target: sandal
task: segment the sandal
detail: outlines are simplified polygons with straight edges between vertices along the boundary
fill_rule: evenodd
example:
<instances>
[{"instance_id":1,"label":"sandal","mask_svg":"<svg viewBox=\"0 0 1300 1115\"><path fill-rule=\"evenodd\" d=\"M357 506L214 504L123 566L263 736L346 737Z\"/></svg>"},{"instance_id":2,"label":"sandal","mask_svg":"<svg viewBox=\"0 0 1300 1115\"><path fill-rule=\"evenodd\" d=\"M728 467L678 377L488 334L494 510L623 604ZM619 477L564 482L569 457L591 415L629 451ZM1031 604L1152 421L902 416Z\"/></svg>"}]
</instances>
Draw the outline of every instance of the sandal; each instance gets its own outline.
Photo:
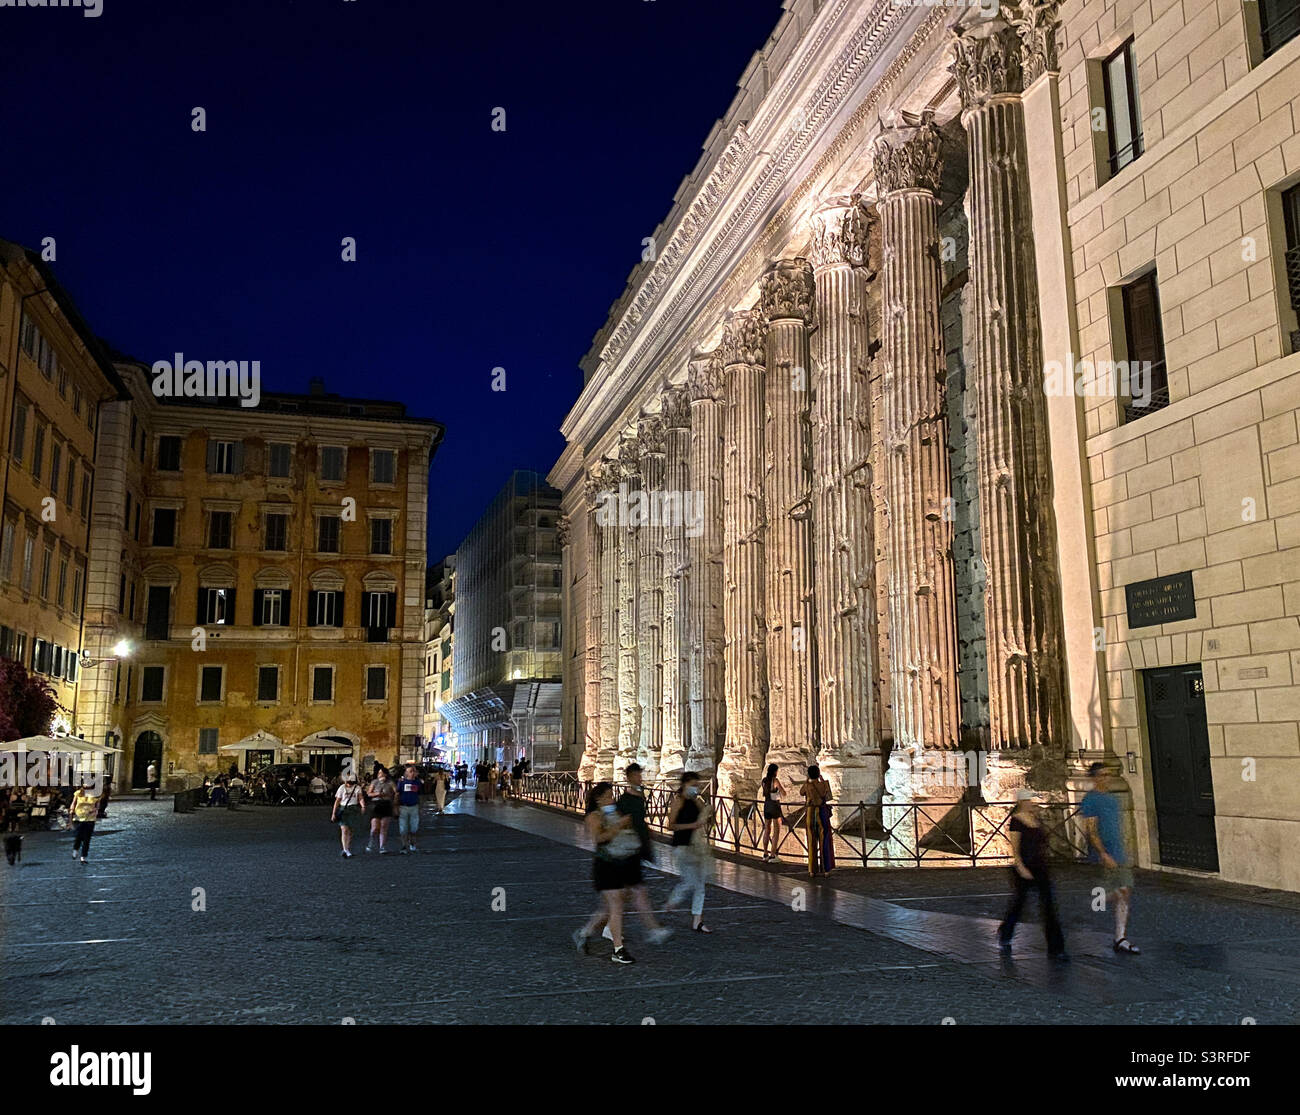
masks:
<instances>
[{"instance_id":1,"label":"sandal","mask_svg":"<svg viewBox=\"0 0 1300 1115\"><path fill-rule=\"evenodd\" d=\"M1141 950L1130 943L1127 937L1123 937L1113 943L1113 950L1117 953L1123 953L1135 955L1140 955Z\"/></svg>"}]
</instances>

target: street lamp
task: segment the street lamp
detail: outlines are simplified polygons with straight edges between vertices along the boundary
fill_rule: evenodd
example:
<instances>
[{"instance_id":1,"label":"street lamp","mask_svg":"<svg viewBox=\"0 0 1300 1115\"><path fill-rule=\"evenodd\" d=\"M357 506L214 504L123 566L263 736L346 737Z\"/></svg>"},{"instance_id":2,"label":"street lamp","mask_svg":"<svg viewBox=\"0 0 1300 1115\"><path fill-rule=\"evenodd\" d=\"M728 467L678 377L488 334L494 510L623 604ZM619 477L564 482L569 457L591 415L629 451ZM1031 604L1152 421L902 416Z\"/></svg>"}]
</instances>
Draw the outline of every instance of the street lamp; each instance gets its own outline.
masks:
<instances>
[{"instance_id":1,"label":"street lamp","mask_svg":"<svg viewBox=\"0 0 1300 1115\"><path fill-rule=\"evenodd\" d=\"M87 650L83 649L80 655L80 664L83 670L90 669L103 664L119 661L129 657L133 649L129 641L121 638L113 647L113 655L93 658ZM112 732L105 729L105 745L111 747L115 745L116 738ZM111 762L112 756L106 756L106 761ZM99 703L97 698L95 703L97 707Z\"/></svg>"}]
</instances>

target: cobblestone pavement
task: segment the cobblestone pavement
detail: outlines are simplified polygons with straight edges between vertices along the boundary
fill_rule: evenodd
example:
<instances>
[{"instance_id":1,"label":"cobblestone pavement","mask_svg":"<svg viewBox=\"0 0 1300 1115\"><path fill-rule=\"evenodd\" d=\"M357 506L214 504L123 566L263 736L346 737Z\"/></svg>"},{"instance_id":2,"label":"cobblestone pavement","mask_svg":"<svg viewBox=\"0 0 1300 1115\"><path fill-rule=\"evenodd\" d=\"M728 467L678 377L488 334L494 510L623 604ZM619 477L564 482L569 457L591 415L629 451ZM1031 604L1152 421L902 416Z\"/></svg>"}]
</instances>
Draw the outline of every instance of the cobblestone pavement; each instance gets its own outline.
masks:
<instances>
[{"instance_id":1,"label":"cobblestone pavement","mask_svg":"<svg viewBox=\"0 0 1300 1115\"><path fill-rule=\"evenodd\" d=\"M691 934L683 917L672 940L656 948L633 921L627 945L640 962L629 969L608 963L609 942L598 942L589 958L576 956L568 936L596 904L577 821L530 807L473 802L467 795L442 816L423 813L420 856L338 855L338 840L323 808L251 808L174 815L169 800L117 799L95 836L89 866L73 860L69 833L28 834L21 866L0 865L0 1023L117 1023L504 1023L942 1023L1194 1023L1294 1022L1300 997L1300 912L1294 897L1140 873L1132 936L1145 950L1141 958L1116 957L1109 949L1109 915L1090 910L1091 877L1079 870L1062 874L1061 905L1074 962L1060 969L1048 964L1036 923L1022 925L1013 962L1000 961L991 936L1005 898L1004 871L846 871L821 885L795 873L720 860L706 910L713 936ZM661 906L673 877L655 870L649 886Z\"/></svg>"}]
</instances>

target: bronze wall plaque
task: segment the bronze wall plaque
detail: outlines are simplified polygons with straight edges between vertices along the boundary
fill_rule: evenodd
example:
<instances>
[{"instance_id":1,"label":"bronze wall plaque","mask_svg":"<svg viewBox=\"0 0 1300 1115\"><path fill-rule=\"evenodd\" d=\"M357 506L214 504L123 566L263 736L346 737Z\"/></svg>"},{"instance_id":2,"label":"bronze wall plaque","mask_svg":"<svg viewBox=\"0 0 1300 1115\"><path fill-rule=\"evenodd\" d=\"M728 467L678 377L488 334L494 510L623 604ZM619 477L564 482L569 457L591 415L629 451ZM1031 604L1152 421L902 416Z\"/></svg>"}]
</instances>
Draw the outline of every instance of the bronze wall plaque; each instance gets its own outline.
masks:
<instances>
[{"instance_id":1,"label":"bronze wall plaque","mask_svg":"<svg viewBox=\"0 0 1300 1115\"><path fill-rule=\"evenodd\" d=\"M1196 608L1192 572L1188 571L1128 584L1125 588L1128 628L1133 629L1196 618Z\"/></svg>"}]
</instances>

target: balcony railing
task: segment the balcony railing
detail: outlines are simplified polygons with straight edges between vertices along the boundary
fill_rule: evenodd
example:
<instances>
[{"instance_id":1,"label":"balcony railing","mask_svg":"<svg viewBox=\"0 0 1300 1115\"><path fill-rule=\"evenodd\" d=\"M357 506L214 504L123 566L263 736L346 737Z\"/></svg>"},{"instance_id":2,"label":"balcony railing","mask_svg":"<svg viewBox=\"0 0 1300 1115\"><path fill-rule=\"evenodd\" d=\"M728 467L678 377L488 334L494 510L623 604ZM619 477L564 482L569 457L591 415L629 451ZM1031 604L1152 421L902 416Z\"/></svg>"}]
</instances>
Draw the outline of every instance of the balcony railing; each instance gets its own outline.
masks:
<instances>
[{"instance_id":1,"label":"balcony railing","mask_svg":"<svg viewBox=\"0 0 1300 1115\"><path fill-rule=\"evenodd\" d=\"M1016 805L1011 802L945 802L892 804L860 803L832 803L832 828L836 861L839 866L881 867L1006 866L1011 863L1009 819ZM714 806L710 839L716 850L741 855L763 855L763 804L760 800L718 796L709 782L700 794ZM574 772L544 772L526 777L519 788L520 797L534 804L582 816L592 782L580 780ZM1050 859L1065 863L1082 858L1087 847L1076 803L1052 802L1040 806ZM778 824L774 838L776 860L790 864L808 862L806 806L801 802L783 802L783 820ZM651 831L667 834L667 817L677 785L674 779L643 783L647 804L646 820ZM624 783L614 783L616 796L626 787Z\"/></svg>"}]
</instances>

